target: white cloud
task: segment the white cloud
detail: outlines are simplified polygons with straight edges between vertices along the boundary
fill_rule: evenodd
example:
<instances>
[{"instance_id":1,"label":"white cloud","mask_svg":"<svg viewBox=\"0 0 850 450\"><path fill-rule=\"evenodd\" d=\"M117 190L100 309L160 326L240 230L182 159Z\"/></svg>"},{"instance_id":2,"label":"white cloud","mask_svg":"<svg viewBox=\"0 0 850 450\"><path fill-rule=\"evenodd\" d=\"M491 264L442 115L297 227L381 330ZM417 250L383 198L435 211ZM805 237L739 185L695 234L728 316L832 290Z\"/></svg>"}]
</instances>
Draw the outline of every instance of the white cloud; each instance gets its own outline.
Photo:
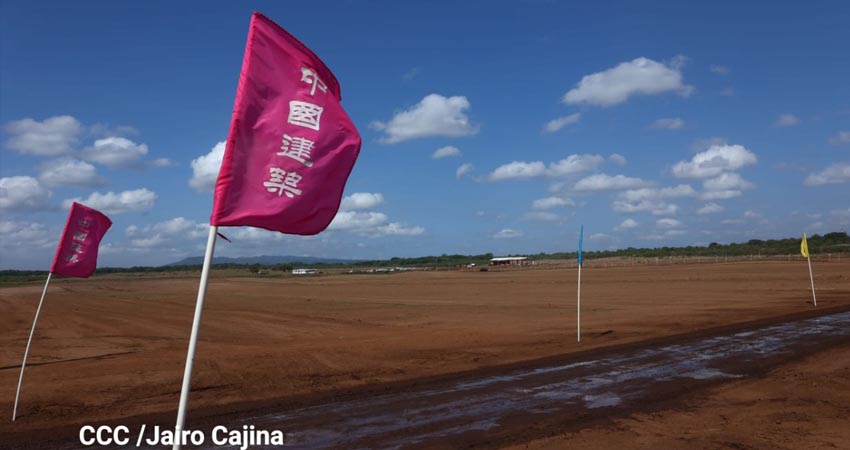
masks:
<instances>
[{"instance_id":1,"label":"white cloud","mask_svg":"<svg viewBox=\"0 0 850 450\"><path fill-rule=\"evenodd\" d=\"M192 177L189 181L189 186L200 192L209 191L213 190L220 170L226 143L222 140L214 146L209 153L192 160L191 165L193 173Z\"/></svg>"},{"instance_id":2,"label":"white cloud","mask_svg":"<svg viewBox=\"0 0 850 450\"><path fill-rule=\"evenodd\" d=\"M332 230L346 231L365 236L375 237L390 236L414 236L423 234L426 230L422 227L418 226L406 226L398 222L388 223L389 219L385 213L375 212L339 211L327 229Z\"/></svg>"},{"instance_id":3,"label":"white cloud","mask_svg":"<svg viewBox=\"0 0 850 450\"><path fill-rule=\"evenodd\" d=\"M533 162L527 162L513 161L513 162L503 165L494 170L488 177L490 181L498 181L516 179L524 179L542 176L545 174L546 170L544 163L539 161Z\"/></svg>"},{"instance_id":4,"label":"white cloud","mask_svg":"<svg viewBox=\"0 0 850 450\"><path fill-rule=\"evenodd\" d=\"M438 159L448 157L456 157L463 156L459 149L453 146L446 146L438 149L432 154L432 159Z\"/></svg>"},{"instance_id":5,"label":"white cloud","mask_svg":"<svg viewBox=\"0 0 850 450\"><path fill-rule=\"evenodd\" d=\"M521 231L506 228L501 230L493 235L492 237L498 239L508 239L517 238L522 236L525 234Z\"/></svg>"},{"instance_id":6,"label":"white cloud","mask_svg":"<svg viewBox=\"0 0 850 450\"><path fill-rule=\"evenodd\" d=\"M566 176L596 169L599 166L606 160L601 155L583 154L571 154L566 158L556 162L549 164L547 175L555 177L562 176Z\"/></svg>"},{"instance_id":7,"label":"white cloud","mask_svg":"<svg viewBox=\"0 0 850 450\"><path fill-rule=\"evenodd\" d=\"M7 147L20 153L41 156L54 156L70 152L74 143L76 143L80 134L84 131L83 125L72 116L65 115L48 118L41 122L36 121L30 118L9 122L3 127L5 132L11 136L6 142Z\"/></svg>"},{"instance_id":8,"label":"white cloud","mask_svg":"<svg viewBox=\"0 0 850 450\"><path fill-rule=\"evenodd\" d=\"M47 207L48 200L52 194L48 189L41 185L37 179L27 176L14 176L8 177L0 178L0 210L9 211L28 211L43 209Z\"/></svg>"},{"instance_id":9,"label":"white cloud","mask_svg":"<svg viewBox=\"0 0 850 450\"><path fill-rule=\"evenodd\" d=\"M97 174L96 169L93 165L70 157L65 157L54 160L48 161L40 165L39 179L45 185L51 187L69 186L84 187L98 187L105 184L105 179Z\"/></svg>"},{"instance_id":10,"label":"white cloud","mask_svg":"<svg viewBox=\"0 0 850 450\"><path fill-rule=\"evenodd\" d=\"M818 186L830 184L838 184L850 182L850 162L839 162L831 165L819 172L810 174L804 181L805 186Z\"/></svg>"},{"instance_id":11,"label":"white cloud","mask_svg":"<svg viewBox=\"0 0 850 450\"><path fill-rule=\"evenodd\" d=\"M675 219L669 218L663 218L656 221L656 225L660 228L676 228L681 226L682 224L681 222Z\"/></svg>"},{"instance_id":12,"label":"white cloud","mask_svg":"<svg viewBox=\"0 0 850 450\"><path fill-rule=\"evenodd\" d=\"M640 225L639 224L638 222L631 218L627 218L617 226L616 225L615 230L625 230L634 228Z\"/></svg>"},{"instance_id":13,"label":"white cloud","mask_svg":"<svg viewBox=\"0 0 850 450\"><path fill-rule=\"evenodd\" d=\"M555 132L559 130L568 125L576 123L580 120L581 114L579 113L575 113L570 115L558 118L550 121L544 127L544 131L550 133Z\"/></svg>"},{"instance_id":14,"label":"white cloud","mask_svg":"<svg viewBox=\"0 0 850 450\"><path fill-rule=\"evenodd\" d=\"M590 235L589 240L594 241L607 240L611 238L608 234L602 233L595 233Z\"/></svg>"},{"instance_id":15,"label":"white cloud","mask_svg":"<svg viewBox=\"0 0 850 450\"><path fill-rule=\"evenodd\" d=\"M711 202L704 205L704 206L697 210L697 214L703 215L719 213L723 211L725 207L713 202Z\"/></svg>"},{"instance_id":16,"label":"white cloud","mask_svg":"<svg viewBox=\"0 0 850 450\"><path fill-rule=\"evenodd\" d=\"M563 97L563 101L568 104L578 104L583 103L605 107L615 105L627 101L631 96L640 94L647 95L658 94L666 92L676 92L685 98L693 91L693 87L683 83L681 67L684 58L677 58L669 63L660 63L644 57L640 57L631 61L621 63L615 67L583 77L581 81Z\"/></svg>"},{"instance_id":17,"label":"white cloud","mask_svg":"<svg viewBox=\"0 0 850 450\"><path fill-rule=\"evenodd\" d=\"M473 164L469 163L465 163L458 167L456 171L456 178L459 179L472 171L474 167Z\"/></svg>"},{"instance_id":18,"label":"white cloud","mask_svg":"<svg viewBox=\"0 0 850 450\"><path fill-rule=\"evenodd\" d=\"M157 198L157 194L145 188L140 189L125 191L119 193L109 192L102 194L98 192L94 192L86 199L78 198L68 199L63 202L63 207L68 210L74 201L78 202L90 207L101 211L107 214L117 214L130 211L140 211L149 209L153 207Z\"/></svg>"},{"instance_id":19,"label":"white cloud","mask_svg":"<svg viewBox=\"0 0 850 450\"><path fill-rule=\"evenodd\" d=\"M680 178L706 178L715 177L728 170L735 170L747 165L757 163L757 156L752 152L740 145L721 145L715 144L706 150L697 154L689 161L682 161L674 165L672 169L673 175Z\"/></svg>"},{"instance_id":20,"label":"white cloud","mask_svg":"<svg viewBox=\"0 0 850 450\"><path fill-rule=\"evenodd\" d=\"M836 136L830 138L830 144L837 145L850 143L850 131L839 131Z\"/></svg>"},{"instance_id":21,"label":"white cloud","mask_svg":"<svg viewBox=\"0 0 850 450\"><path fill-rule=\"evenodd\" d=\"M738 190L724 190L722 191L708 191L701 194L700 198L704 200L723 200L732 198L737 197L742 195L742 191Z\"/></svg>"},{"instance_id":22,"label":"white cloud","mask_svg":"<svg viewBox=\"0 0 850 450\"><path fill-rule=\"evenodd\" d=\"M430 94L413 107L395 114L389 122L374 121L370 127L386 134L379 142L390 144L398 143L406 140L436 136L447 137L460 137L473 135L478 132L478 127L472 125L466 111L470 108L471 104L464 96L445 97L437 94Z\"/></svg>"},{"instance_id":23,"label":"white cloud","mask_svg":"<svg viewBox=\"0 0 850 450\"><path fill-rule=\"evenodd\" d=\"M667 198L676 198L696 196L696 191L689 185L685 184L681 184L674 187L656 188L649 188L631 189L620 193L618 196L621 200L632 202L636 202L646 200L655 200Z\"/></svg>"},{"instance_id":24,"label":"white cloud","mask_svg":"<svg viewBox=\"0 0 850 450\"><path fill-rule=\"evenodd\" d=\"M627 164L627 161L625 157L619 154L614 153L616 154L611 154L608 158L609 161L620 166L623 166Z\"/></svg>"},{"instance_id":25,"label":"white cloud","mask_svg":"<svg viewBox=\"0 0 850 450\"><path fill-rule=\"evenodd\" d=\"M570 206L574 206L574 202L570 199L552 196L550 197L535 200L532 204L532 209L539 210L547 210L560 207Z\"/></svg>"},{"instance_id":26,"label":"white cloud","mask_svg":"<svg viewBox=\"0 0 850 450\"><path fill-rule=\"evenodd\" d=\"M58 233L52 233L41 223L10 221L0 221L0 249L5 250L11 248L23 248L29 250L33 248L47 248L51 247L55 248Z\"/></svg>"},{"instance_id":27,"label":"white cloud","mask_svg":"<svg viewBox=\"0 0 850 450\"><path fill-rule=\"evenodd\" d=\"M749 219L758 219L763 218L761 214L751 210L747 210L744 214L744 218Z\"/></svg>"},{"instance_id":28,"label":"white cloud","mask_svg":"<svg viewBox=\"0 0 850 450\"><path fill-rule=\"evenodd\" d=\"M729 72L729 68L725 66L721 65L711 65L710 67L710 71L721 75L727 75Z\"/></svg>"},{"instance_id":29,"label":"white cloud","mask_svg":"<svg viewBox=\"0 0 850 450\"><path fill-rule=\"evenodd\" d=\"M705 180L703 184L704 189L708 191L727 191L748 189L754 186L753 184L745 180L737 173L722 173L716 177Z\"/></svg>"},{"instance_id":30,"label":"white cloud","mask_svg":"<svg viewBox=\"0 0 850 450\"><path fill-rule=\"evenodd\" d=\"M156 159L152 161L144 161L143 158L148 154L148 147L144 144L138 144L128 139L121 137L109 137L96 140L92 146L86 149L81 152L82 157L90 161L112 168L140 168L150 166L154 166L161 167L170 165L170 160L163 158Z\"/></svg>"},{"instance_id":31,"label":"white cloud","mask_svg":"<svg viewBox=\"0 0 850 450\"><path fill-rule=\"evenodd\" d=\"M525 179L545 176L556 177L568 176L595 169L605 161L605 158L600 155L584 154L572 154L566 158L549 164L548 169L544 163L539 161L529 162L515 161L501 166L494 170L487 178L491 181L500 181L516 179Z\"/></svg>"},{"instance_id":32,"label":"white cloud","mask_svg":"<svg viewBox=\"0 0 850 450\"><path fill-rule=\"evenodd\" d=\"M650 183L639 178L629 177L622 175L611 176L606 174L596 174L584 178L578 181L574 186L574 190L579 191L617 190L639 188L649 185Z\"/></svg>"},{"instance_id":33,"label":"white cloud","mask_svg":"<svg viewBox=\"0 0 850 450\"><path fill-rule=\"evenodd\" d=\"M684 120L680 118L662 118L654 121L651 127L656 129L671 130L677 130L682 128L685 124Z\"/></svg>"},{"instance_id":34,"label":"white cloud","mask_svg":"<svg viewBox=\"0 0 850 450\"><path fill-rule=\"evenodd\" d=\"M796 125L800 123L800 119L793 114L787 113L780 115L773 124L773 127L788 127Z\"/></svg>"},{"instance_id":35,"label":"white cloud","mask_svg":"<svg viewBox=\"0 0 850 450\"><path fill-rule=\"evenodd\" d=\"M130 246L138 249L159 248L168 248L173 250L185 245L189 240L199 244L208 234L210 226L206 223L199 223L183 217L178 217L149 225L142 228L135 225L128 226L125 231L125 235L131 238L129 242Z\"/></svg>"},{"instance_id":36,"label":"white cloud","mask_svg":"<svg viewBox=\"0 0 850 450\"><path fill-rule=\"evenodd\" d=\"M380 193L354 193L342 199L340 209L344 211L367 209L372 209L383 203L384 199L383 195Z\"/></svg>"}]
</instances>

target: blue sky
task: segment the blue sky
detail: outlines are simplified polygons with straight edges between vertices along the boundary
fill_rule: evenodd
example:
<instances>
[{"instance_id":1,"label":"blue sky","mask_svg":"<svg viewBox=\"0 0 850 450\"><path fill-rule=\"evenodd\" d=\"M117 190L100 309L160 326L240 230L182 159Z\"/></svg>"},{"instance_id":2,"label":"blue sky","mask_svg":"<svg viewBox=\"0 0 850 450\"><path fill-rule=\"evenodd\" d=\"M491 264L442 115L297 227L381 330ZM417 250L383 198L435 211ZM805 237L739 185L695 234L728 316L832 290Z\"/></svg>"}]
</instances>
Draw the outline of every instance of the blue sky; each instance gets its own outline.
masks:
<instances>
[{"instance_id":1,"label":"blue sky","mask_svg":"<svg viewBox=\"0 0 850 450\"><path fill-rule=\"evenodd\" d=\"M847 230L850 225L850 35L850 7L846 3L718 2L690 6L677 2L574 3L550 1L481 2L330 2L318 7L309 2L1 2L0 25L0 268L48 268L67 212L67 200L77 199L108 214L115 224L102 243L100 266L156 265L202 254L212 199L209 188L217 171L217 145L226 137L251 11L261 11L310 46L334 72L342 87L343 104L362 134L364 145L346 189L345 207L328 230L314 237L287 236L250 228L223 230L234 242L219 244L216 255L289 254L349 258L379 258L450 253L525 253L575 250L579 224L585 224L585 249L691 245Z\"/></svg>"}]
</instances>

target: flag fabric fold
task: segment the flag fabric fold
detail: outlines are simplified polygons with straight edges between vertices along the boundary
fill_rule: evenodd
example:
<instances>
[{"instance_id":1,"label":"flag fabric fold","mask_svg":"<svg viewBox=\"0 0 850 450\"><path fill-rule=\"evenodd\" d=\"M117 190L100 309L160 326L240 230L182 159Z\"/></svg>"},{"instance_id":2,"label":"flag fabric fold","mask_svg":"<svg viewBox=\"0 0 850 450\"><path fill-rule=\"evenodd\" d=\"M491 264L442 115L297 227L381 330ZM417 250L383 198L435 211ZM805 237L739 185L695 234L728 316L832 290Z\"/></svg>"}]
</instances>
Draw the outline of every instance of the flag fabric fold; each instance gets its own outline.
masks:
<instances>
[{"instance_id":1,"label":"flag fabric fold","mask_svg":"<svg viewBox=\"0 0 850 450\"><path fill-rule=\"evenodd\" d=\"M582 251L583 237L583 225L581 225L580 232L580 236L578 244L578 258L577 256L578 265L582 265L583 259Z\"/></svg>"},{"instance_id":2,"label":"flag fabric fold","mask_svg":"<svg viewBox=\"0 0 850 450\"><path fill-rule=\"evenodd\" d=\"M253 13L231 123L221 167L215 188L211 226L251 226L290 234L309 235L319 233L327 227L337 213L345 184L361 148L360 135L341 105L340 87L334 75L314 53L282 28L261 14Z\"/></svg>"},{"instance_id":3,"label":"flag fabric fold","mask_svg":"<svg viewBox=\"0 0 850 450\"><path fill-rule=\"evenodd\" d=\"M68 218L59 243L50 272L65 276L85 278L91 276L96 269L99 245L103 237L112 224L111 220L103 213L74 201L71 207Z\"/></svg>"},{"instance_id":4,"label":"flag fabric fold","mask_svg":"<svg viewBox=\"0 0 850 450\"><path fill-rule=\"evenodd\" d=\"M800 251L802 256L806 258L810 258L808 249L806 233L803 233L803 236L801 242L801 249Z\"/></svg>"}]
</instances>

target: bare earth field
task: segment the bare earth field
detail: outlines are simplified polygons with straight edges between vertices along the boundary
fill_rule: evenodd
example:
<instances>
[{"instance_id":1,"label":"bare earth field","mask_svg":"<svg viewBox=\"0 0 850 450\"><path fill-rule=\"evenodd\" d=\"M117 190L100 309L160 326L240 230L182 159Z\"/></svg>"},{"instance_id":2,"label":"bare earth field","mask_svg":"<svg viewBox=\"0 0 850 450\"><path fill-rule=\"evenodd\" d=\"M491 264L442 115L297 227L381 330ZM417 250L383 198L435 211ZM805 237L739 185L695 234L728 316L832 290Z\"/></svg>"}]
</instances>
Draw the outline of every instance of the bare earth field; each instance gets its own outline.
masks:
<instances>
[{"instance_id":1,"label":"bare earth field","mask_svg":"<svg viewBox=\"0 0 850 450\"><path fill-rule=\"evenodd\" d=\"M247 409L250 404L306 405L350 392L382 391L468 371L491 371L496 366L587 351L813 310L807 268L803 262L755 262L749 263L593 268L584 269L582 292L583 342L575 342L575 270L528 270L508 272L422 272L387 275L339 275L310 278L237 277L212 273L196 362L188 424L207 415ZM17 422L0 421L0 441L20 442L67 435L74 440L79 425L116 419L172 422L176 409L198 282L197 278L157 278L105 276L86 280L58 280L51 285L33 344ZM840 345L801 361L785 364L760 377L727 383L696 394L667 409L641 412L600 424L597 419L578 430L528 435L530 448L627 448L657 447L664 448L838 448L847 443L850 348ZM0 287L0 411L11 412L20 363L41 286ZM850 261L814 265L819 310L850 308Z\"/></svg>"}]
</instances>

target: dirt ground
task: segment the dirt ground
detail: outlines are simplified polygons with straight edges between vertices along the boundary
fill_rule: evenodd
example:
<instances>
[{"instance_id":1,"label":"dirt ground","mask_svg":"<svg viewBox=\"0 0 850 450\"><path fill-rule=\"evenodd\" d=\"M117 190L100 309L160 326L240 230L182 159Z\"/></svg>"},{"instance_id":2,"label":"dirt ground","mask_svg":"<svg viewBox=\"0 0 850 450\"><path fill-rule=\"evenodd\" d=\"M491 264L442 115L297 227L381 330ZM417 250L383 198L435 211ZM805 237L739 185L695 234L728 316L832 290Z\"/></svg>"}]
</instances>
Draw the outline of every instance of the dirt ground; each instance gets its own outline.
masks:
<instances>
[{"instance_id":1,"label":"dirt ground","mask_svg":"<svg viewBox=\"0 0 850 450\"><path fill-rule=\"evenodd\" d=\"M799 262L742 263L584 269L582 279L582 343L575 340L575 271L563 269L504 272L422 272L387 275L342 275L301 278L233 277L212 273L196 361L189 416L210 407L262 400L317 397L342 390L454 373L677 334L813 309L806 265ZM51 284L33 344L17 422L0 421L0 436L153 413L172 413L176 409L197 288L197 278L162 279L106 276L83 280L59 280ZM0 287L0 410L11 412L22 354L42 286ZM850 261L816 264L815 271L819 310L850 304ZM754 419L744 430L752 434L769 433L778 425ZM744 397L710 397L705 405L711 409ZM709 435L711 427L692 427L691 433ZM670 414L670 426L686 420ZM631 419L655 425L655 417ZM828 427L825 421L813 420L813 427ZM779 422L794 422L783 415Z\"/></svg>"}]
</instances>

